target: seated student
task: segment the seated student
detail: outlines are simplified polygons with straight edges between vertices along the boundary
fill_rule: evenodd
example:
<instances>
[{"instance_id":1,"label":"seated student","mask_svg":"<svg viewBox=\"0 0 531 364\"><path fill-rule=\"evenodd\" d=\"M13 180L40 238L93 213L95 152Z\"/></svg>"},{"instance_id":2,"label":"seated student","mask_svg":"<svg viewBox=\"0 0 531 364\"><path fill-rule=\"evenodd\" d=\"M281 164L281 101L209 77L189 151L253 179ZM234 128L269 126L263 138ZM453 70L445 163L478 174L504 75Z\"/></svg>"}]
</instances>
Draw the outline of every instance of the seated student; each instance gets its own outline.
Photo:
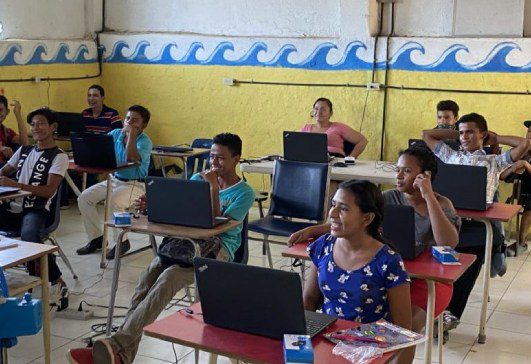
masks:
<instances>
[{"instance_id":1,"label":"seated student","mask_svg":"<svg viewBox=\"0 0 531 364\"><path fill-rule=\"evenodd\" d=\"M7 99L4 95L0 95L0 168L7 162L7 160L13 156L13 152L21 145L28 145L29 142L26 128L21 115L21 104L15 99L11 104L17 123L19 135L12 129L7 127L3 124L10 112Z\"/></svg>"},{"instance_id":2,"label":"seated student","mask_svg":"<svg viewBox=\"0 0 531 364\"><path fill-rule=\"evenodd\" d=\"M502 172L500 179L511 183L516 179L521 180L520 193L520 198L518 203L522 205L524 209L520 224L520 228L518 234L517 243L514 247L514 249L518 249L518 252L523 252L527 250L527 235L531 222L531 152L528 152L527 156L516 162L509 168ZM529 120L524 122L524 126L528 129L526 136L527 140L531 140L531 120ZM515 251L511 250L507 250L508 254L513 255Z\"/></svg>"},{"instance_id":3,"label":"seated student","mask_svg":"<svg viewBox=\"0 0 531 364\"><path fill-rule=\"evenodd\" d=\"M132 162L137 162L138 166L121 170L115 172L112 178L112 211L123 211L132 205L133 201L144 193L144 180L147 175L152 147L152 142L144 131L149 122L150 113L145 107L138 105L134 105L128 108L124 129L114 129L109 134L113 136L117 163ZM88 244L76 250L78 255L84 255L92 253L102 248L103 238L103 219L98 215L97 204L106 199L107 181L103 181L83 191L78 198L78 205L88 238ZM122 242L121 251L124 255L130 248L130 244L127 239ZM114 248L107 252L107 259L114 259ZM116 244L119 232L113 228L114 240Z\"/></svg>"},{"instance_id":4,"label":"seated student","mask_svg":"<svg viewBox=\"0 0 531 364\"><path fill-rule=\"evenodd\" d=\"M459 107L457 103L452 100L441 100L437 105L437 124L436 129L446 129L457 130L456 124L458 119Z\"/></svg>"},{"instance_id":5,"label":"seated student","mask_svg":"<svg viewBox=\"0 0 531 364\"><path fill-rule=\"evenodd\" d=\"M23 146L18 149L0 171L0 186L9 186L18 188L32 193L32 195L7 203L0 203L0 230L21 230L21 241L42 243L41 232L49 215L50 204L58 189L68 167L68 156L56 146L53 133L57 127L56 116L50 109L42 108L31 112L26 118L37 145ZM67 287L61 276L61 272L56 263L54 255L48 255L49 279L52 285L51 297L64 298L62 309L67 307ZM27 267L31 275L39 277L40 273L36 268L34 262L30 262ZM16 172L15 179L7 177Z\"/></svg>"},{"instance_id":6,"label":"seated student","mask_svg":"<svg viewBox=\"0 0 531 364\"><path fill-rule=\"evenodd\" d=\"M114 129L120 129L123 127L121 118L117 110L114 109L107 106L103 103L105 98L105 92L103 87L95 84L90 86L88 90L87 101L89 106L90 107L82 111L82 116L85 127L88 132L107 133Z\"/></svg>"},{"instance_id":7,"label":"seated student","mask_svg":"<svg viewBox=\"0 0 531 364\"><path fill-rule=\"evenodd\" d=\"M344 141L347 141L356 145L350 154L350 155L356 158L363 152L369 141L361 134L343 123L329 121L333 113L333 107L331 101L326 98L319 98L314 102L312 116L316 122L315 124L307 124L300 130L304 132L326 133L328 137L328 150L331 155L342 157L347 156L344 150Z\"/></svg>"},{"instance_id":8,"label":"seated student","mask_svg":"<svg viewBox=\"0 0 531 364\"><path fill-rule=\"evenodd\" d=\"M92 349L71 349L67 355L71 363L133 363L141 339L143 327L153 322L178 291L194 282L194 268L184 268L177 265L164 265L157 256L141 276L138 283L128 312L124 322L117 331L110 338L96 341ZM254 201L254 193L251 187L236 174L236 167L240 160L242 145L241 139L236 134L224 133L214 136L210 154L210 163L211 169L192 176L193 180L206 180L210 185L214 216L225 216L238 221L243 221ZM242 225L211 239L220 243L217 247L216 259L227 261L233 261L235 252L241 244L240 237ZM146 204L144 195L138 202L138 209L144 209Z\"/></svg>"},{"instance_id":9,"label":"seated student","mask_svg":"<svg viewBox=\"0 0 531 364\"><path fill-rule=\"evenodd\" d=\"M378 188L369 181L359 181L351 180L339 184L338 189L333 198L329 214L330 233L321 236L307 248L313 264L309 268L303 297L305 309L315 311L322 305L323 312L343 319L366 323L373 322L383 318L405 328L411 329L410 280L399 255L381 241L380 226L383 216L383 198Z\"/></svg>"},{"instance_id":10,"label":"seated student","mask_svg":"<svg viewBox=\"0 0 531 364\"><path fill-rule=\"evenodd\" d=\"M459 131L434 129L423 131L423 139L431 150L445 163L480 166L485 166L487 170L487 194L486 199L488 203L493 202L494 196L498 187L500 173L528 152L529 144L528 139L511 136L502 136L488 131L486 119L479 114L471 113L461 117L458 123ZM457 246L457 251L475 254L477 258L473 264L454 285L454 293L448 309L455 317L460 319L483 263L484 253L484 246L462 247ZM501 224L493 224L493 257L491 267L491 276L503 275L506 270L504 239ZM500 155L487 155L483 149L483 145L490 145L498 143L513 146L513 148ZM463 151L455 151L448 147L442 140L455 138L459 136Z\"/></svg>"}]
</instances>

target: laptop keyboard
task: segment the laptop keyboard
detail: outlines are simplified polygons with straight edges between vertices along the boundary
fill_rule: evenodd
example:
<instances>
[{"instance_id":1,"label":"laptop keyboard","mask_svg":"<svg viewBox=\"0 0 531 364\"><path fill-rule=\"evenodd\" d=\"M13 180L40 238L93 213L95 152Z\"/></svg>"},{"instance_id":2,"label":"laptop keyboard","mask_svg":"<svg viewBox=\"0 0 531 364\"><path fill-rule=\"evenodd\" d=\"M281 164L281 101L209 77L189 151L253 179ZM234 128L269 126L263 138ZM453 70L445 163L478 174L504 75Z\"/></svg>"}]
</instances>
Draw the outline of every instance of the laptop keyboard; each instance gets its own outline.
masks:
<instances>
[{"instance_id":1,"label":"laptop keyboard","mask_svg":"<svg viewBox=\"0 0 531 364\"><path fill-rule=\"evenodd\" d=\"M327 326L323 324L323 322L314 321L310 318L306 318L306 326L307 334L311 337L315 336L316 335L326 327Z\"/></svg>"}]
</instances>

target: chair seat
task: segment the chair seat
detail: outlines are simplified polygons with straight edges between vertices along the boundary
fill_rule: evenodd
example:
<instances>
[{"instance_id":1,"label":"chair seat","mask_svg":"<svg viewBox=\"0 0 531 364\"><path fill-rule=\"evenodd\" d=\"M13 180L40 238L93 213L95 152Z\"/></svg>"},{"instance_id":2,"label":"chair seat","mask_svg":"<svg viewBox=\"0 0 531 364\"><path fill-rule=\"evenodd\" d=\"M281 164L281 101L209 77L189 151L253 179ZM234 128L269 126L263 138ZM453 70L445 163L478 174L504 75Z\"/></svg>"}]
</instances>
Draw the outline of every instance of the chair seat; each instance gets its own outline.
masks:
<instances>
[{"instance_id":1,"label":"chair seat","mask_svg":"<svg viewBox=\"0 0 531 364\"><path fill-rule=\"evenodd\" d=\"M315 223L307 222L299 222L287 220L281 218L277 218L270 216L263 217L264 218L250 222L248 226L248 230L253 232L267 235L282 236L288 237L295 232L307 227L315 225Z\"/></svg>"}]
</instances>

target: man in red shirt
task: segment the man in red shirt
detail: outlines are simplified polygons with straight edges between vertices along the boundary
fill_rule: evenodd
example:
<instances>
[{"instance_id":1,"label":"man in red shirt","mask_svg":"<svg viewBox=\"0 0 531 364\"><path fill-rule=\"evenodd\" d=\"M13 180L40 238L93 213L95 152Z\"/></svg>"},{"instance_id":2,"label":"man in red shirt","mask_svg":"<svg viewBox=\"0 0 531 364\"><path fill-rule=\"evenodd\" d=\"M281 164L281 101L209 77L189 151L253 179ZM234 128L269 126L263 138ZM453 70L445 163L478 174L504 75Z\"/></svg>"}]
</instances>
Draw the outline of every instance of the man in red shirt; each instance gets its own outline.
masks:
<instances>
[{"instance_id":1,"label":"man in red shirt","mask_svg":"<svg viewBox=\"0 0 531 364\"><path fill-rule=\"evenodd\" d=\"M26 128L21 115L21 106L19 102L15 100L11 103L15 117L17 121L19 134L17 134L14 130L2 124L10 112L7 99L4 95L0 95L0 166L4 165L8 159L12 156L14 151L21 145L28 145L29 142Z\"/></svg>"}]
</instances>

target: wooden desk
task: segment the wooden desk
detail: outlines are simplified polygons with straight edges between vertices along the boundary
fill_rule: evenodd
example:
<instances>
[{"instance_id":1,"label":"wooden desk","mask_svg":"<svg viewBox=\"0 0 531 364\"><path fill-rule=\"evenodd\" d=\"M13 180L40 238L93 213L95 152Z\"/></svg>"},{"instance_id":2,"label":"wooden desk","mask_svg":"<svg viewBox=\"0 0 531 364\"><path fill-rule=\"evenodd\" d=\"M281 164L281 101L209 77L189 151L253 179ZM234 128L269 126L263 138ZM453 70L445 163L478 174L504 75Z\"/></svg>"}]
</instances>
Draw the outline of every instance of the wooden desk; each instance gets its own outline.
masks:
<instances>
[{"instance_id":1,"label":"wooden desk","mask_svg":"<svg viewBox=\"0 0 531 364\"><path fill-rule=\"evenodd\" d=\"M187 316L181 312L177 312L145 327L143 331L145 335L166 341L225 356L251 363L284 363L283 346L282 341L255 335L240 332L209 325L204 323L202 315ZM341 364L350 362L345 359L331 353L335 345L324 338L319 334L312 341L314 352L314 363L334 363ZM325 333L355 327L361 324L344 320L338 320L323 332ZM384 363L390 360L396 352L389 352L382 357L374 360L370 363ZM195 313L201 312L200 303L196 303L190 307Z\"/></svg>"},{"instance_id":2,"label":"wooden desk","mask_svg":"<svg viewBox=\"0 0 531 364\"><path fill-rule=\"evenodd\" d=\"M25 292L29 289L41 285L42 287L43 328L43 339L45 359L45 364L50 364L51 360L50 331L49 281L48 274L48 255L58 250L58 247L49 245L25 242L23 241L16 241L18 246L0 251L0 267L4 270L36 259L40 259L41 278L21 274L7 273L6 278L11 296L15 296ZM12 239L0 237L0 241L11 241Z\"/></svg>"},{"instance_id":3,"label":"wooden desk","mask_svg":"<svg viewBox=\"0 0 531 364\"><path fill-rule=\"evenodd\" d=\"M205 239L218 235L239 226L242 222L232 220L211 229L207 229L149 222L146 216L141 216L138 218L133 218L131 226L123 227L117 227L111 222L107 222L106 225L113 228L118 228L122 230L119 235L118 241L122 241L123 235L128 232L149 235L150 243L155 255L157 251L157 246L154 236L170 237L184 239L189 241L195 246L195 255L199 257L200 253L199 247L194 240ZM114 305L116 293L118 287L119 273L121 260L120 255L120 244L116 244L115 255L115 264L114 264L112 285L107 320L107 329L106 333L109 337L111 333ZM198 297L197 292L196 286L196 297Z\"/></svg>"},{"instance_id":4,"label":"wooden desk","mask_svg":"<svg viewBox=\"0 0 531 364\"><path fill-rule=\"evenodd\" d=\"M184 179L186 179L188 174L187 173L187 167L186 158L193 157L208 153L210 153L210 149L200 148L193 148L193 150L189 152L170 152L162 151L154 149L152 150L151 155L159 157L159 159L162 169L162 173L165 178L166 175L163 163L163 157L168 157L177 158L181 159L183 163Z\"/></svg>"},{"instance_id":5,"label":"wooden desk","mask_svg":"<svg viewBox=\"0 0 531 364\"><path fill-rule=\"evenodd\" d=\"M15 199L25 197L31 195L31 192L20 190L14 193L4 194L0 195L0 201L12 199Z\"/></svg>"},{"instance_id":6,"label":"wooden desk","mask_svg":"<svg viewBox=\"0 0 531 364\"><path fill-rule=\"evenodd\" d=\"M376 184L383 184L394 185L396 181L396 174L394 170L389 167L395 163L387 162L383 162L368 160L357 160L355 165L344 167L331 167L331 180L338 181L343 181L353 179L363 179L368 180ZM273 174L274 161L261 161L263 162L251 163L240 163L240 170L245 173Z\"/></svg>"},{"instance_id":7,"label":"wooden desk","mask_svg":"<svg viewBox=\"0 0 531 364\"><path fill-rule=\"evenodd\" d=\"M428 297L426 317L426 331L427 341L425 345L425 363L431 363L433 336L435 298L435 282L448 283L454 283L472 264L476 258L473 254L460 254L460 259L461 265L443 265L436 261L432 256L430 251L426 250L413 260L404 260L404 264L407 272L413 278L422 279L426 281L428 289ZM306 260L310 260L306 247L311 243L301 243L293 246L282 252L282 256L297 259ZM439 325L439 362L442 362L442 325ZM301 267L302 274L304 278L304 261Z\"/></svg>"},{"instance_id":8,"label":"wooden desk","mask_svg":"<svg viewBox=\"0 0 531 364\"><path fill-rule=\"evenodd\" d=\"M76 165L73 160L70 160L67 173L65 174L65 178L77 197L81 194L81 193L69 175L68 171L73 171L84 174L84 185L86 181L86 174L105 174L107 183L104 216L104 221L108 221L110 219L111 211L110 212L112 196L112 173L121 170L127 169L136 166L137 162L130 162L123 166L113 169L87 167ZM103 237L102 251L100 264L100 268L104 269L106 265L107 242L108 232L107 224L104 224Z\"/></svg>"},{"instance_id":9,"label":"wooden desk","mask_svg":"<svg viewBox=\"0 0 531 364\"><path fill-rule=\"evenodd\" d=\"M491 221L496 221L507 222L513 218L522 208L520 205L497 203L493 203L493 205L485 211L466 210L462 209L456 209L457 214L462 218L469 218L473 220L481 222L485 225L486 229L485 257L484 264L483 292L478 339L479 343L486 343L486 322L490 282L490 275L492 254L493 236Z\"/></svg>"}]
</instances>

